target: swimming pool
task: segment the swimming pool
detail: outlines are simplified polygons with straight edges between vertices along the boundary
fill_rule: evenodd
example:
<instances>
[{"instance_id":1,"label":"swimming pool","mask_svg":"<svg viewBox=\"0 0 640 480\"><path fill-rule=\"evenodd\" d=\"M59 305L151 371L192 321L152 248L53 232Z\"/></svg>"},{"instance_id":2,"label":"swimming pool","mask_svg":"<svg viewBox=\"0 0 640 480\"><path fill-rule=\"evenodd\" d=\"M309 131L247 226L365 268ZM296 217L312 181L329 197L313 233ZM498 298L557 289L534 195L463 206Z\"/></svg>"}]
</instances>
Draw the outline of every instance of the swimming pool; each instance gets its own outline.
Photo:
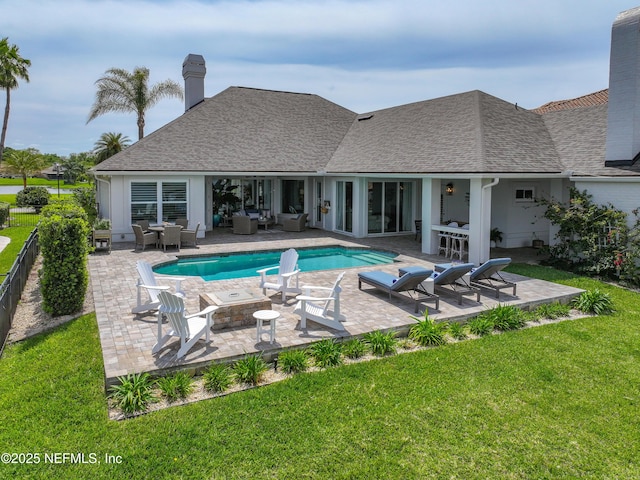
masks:
<instances>
[{"instance_id":1,"label":"swimming pool","mask_svg":"<svg viewBox=\"0 0 640 480\"><path fill-rule=\"evenodd\" d=\"M185 276L200 276L206 281L232 279L259 276L256 270L278 265L281 251L267 251L265 252L246 252L223 255L181 258L174 262L155 267L154 271L159 274ZM301 272L376 265L392 263L397 254L389 252L375 250L339 247L298 249L299 259L298 264Z\"/></svg>"}]
</instances>

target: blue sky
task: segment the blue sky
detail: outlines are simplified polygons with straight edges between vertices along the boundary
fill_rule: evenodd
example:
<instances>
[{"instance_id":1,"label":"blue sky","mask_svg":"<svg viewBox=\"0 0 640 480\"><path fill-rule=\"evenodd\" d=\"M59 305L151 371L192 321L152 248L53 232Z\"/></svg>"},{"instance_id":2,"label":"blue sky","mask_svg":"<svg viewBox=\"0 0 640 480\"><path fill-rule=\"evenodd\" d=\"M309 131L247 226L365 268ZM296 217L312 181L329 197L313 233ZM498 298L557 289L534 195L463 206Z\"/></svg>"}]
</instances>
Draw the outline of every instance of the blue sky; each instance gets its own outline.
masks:
<instances>
[{"instance_id":1,"label":"blue sky","mask_svg":"<svg viewBox=\"0 0 640 480\"><path fill-rule=\"evenodd\" d=\"M478 89L528 109L550 101L581 96L607 87L611 24L619 12L640 5L640 0L493 0L487 3L476 0L264 0L242 1L40 0L0 0L0 36L19 46L21 55L31 60L30 81L13 91L6 145L15 148L35 147L44 153L67 154L93 150L95 141L105 132L121 133L137 141L136 118L131 114L107 114L86 125L87 116L95 96L95 81L113 66L130 70L139 65L150 69L151 84L170 78L182 84L181 67L188 53L203 54L208 66L204 92L208 98L233 85L316 94L359 113ZM147 113L145 135L184 113L184 103L176 99L165 99ZM0 95L0 107L5 108L5 94Z\"/></svg>"}]
</instances>

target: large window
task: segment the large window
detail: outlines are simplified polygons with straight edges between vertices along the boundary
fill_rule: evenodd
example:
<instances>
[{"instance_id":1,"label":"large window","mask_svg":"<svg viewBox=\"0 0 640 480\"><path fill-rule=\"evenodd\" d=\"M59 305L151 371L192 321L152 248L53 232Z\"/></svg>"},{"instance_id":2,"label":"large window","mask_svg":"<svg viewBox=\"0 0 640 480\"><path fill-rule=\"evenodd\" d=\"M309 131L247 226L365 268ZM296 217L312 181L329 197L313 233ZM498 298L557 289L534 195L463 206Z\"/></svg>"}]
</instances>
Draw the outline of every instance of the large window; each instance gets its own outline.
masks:
<instances>
[{"instance_id":1,"label":"large window","mask_svg":"<svg viewBox=\"0 0 640 480\"><path fill-rule=\"evenodd\" d=\"M140 220L147 220L152 223L159 223L162 221L174 221L178 218L187 218L187 186L186 182L131 182L131 221L134 223Z\"/></svg>"}]
</instances>

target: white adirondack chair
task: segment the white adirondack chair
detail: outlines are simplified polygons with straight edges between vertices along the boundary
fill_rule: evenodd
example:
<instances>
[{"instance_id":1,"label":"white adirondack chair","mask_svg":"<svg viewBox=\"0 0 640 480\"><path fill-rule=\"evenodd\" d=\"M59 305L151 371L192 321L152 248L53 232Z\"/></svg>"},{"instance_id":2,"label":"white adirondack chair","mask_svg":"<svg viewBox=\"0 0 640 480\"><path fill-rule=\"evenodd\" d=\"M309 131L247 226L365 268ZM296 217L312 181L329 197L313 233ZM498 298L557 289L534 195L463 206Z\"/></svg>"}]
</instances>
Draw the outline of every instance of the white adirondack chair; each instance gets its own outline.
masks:
<instances>
[{"instance_id":1,"label":"white adirondack chair","mask_svg":"<svg viewBox=\"0 0 640 480\"><path fill-rule=\"evenodd\" d=\"M136 265L139 277L137 285L137 302L136 306L132 308L132 313L136 314L152 310L157 310L160 304L158 295L162 291L168 291L171 287L167 285L158 284L156 275L154 273L150 264L145 261L139 260ZM185 296L181 286L181 281L185 279L181 277L159 277L166 281L171 280L175 282L175 293L183 297ZM146 291L148 297L146 302L143 302L143 291Z\"/></svg>"},{"instance_id":2,"label":"white adirondack chair","mask_svg":"<svg viewBox=\"0 0 640 480\"><path fill-rule=\"evenodd\" d=\"M307 319L336 330L344 331L345 329L341 322L345 321L345 317L340 313L340 293L342 289L340 283L345 275L345 271L338 275L337 279L332 287L303 286L304 294L296 297L298 301L294 309L294 313L299 314L301 318L300 329L306 329L306 323ZM329 293L321 297L312 296L311 291L324 291ZM333 310L328 309L333 302Z\"/></svg>"},{"instance_id":3,"label":"white adirondack chair","mask_svg":"<svg viewBox=\"0 0 640 480\"><path fill-rule=\"evenodd\" d=\"M266 295L266 290L270 289L282 292L282 302L286 302L286 293L297 294L301 293L298 276L299 270L297 266L298 254L295 249L289 249L281 254L279 266L265 268L257 271L261 275L260 286L263 290L263 294ZM274 275L277 269L277 276L269 282L268 274ZM292 285L292 282L295 277L295 286Z\"/></svg>"},{"instance_id":4,"label":"white adirondack chair","mask_svg":"<svg viewBox=\"0 0 640 480\"><path fill-rule=\"evenodd\" d=\"M183 298L166 291L161 291L159 294L160 303L159 310L159 315L168 318L170 329L166 335L158 338L158 341L152 350L153 354L157 353L166 343L172 337L180 337L180 347L176 356L178 359L182 358L199 339L204 335L206 342L210 342L210 334L213 323L212 318L213 313L217 310L217 306L209 306L200 312L190 315L186 314Z\"/></svg>"}]
</instances>

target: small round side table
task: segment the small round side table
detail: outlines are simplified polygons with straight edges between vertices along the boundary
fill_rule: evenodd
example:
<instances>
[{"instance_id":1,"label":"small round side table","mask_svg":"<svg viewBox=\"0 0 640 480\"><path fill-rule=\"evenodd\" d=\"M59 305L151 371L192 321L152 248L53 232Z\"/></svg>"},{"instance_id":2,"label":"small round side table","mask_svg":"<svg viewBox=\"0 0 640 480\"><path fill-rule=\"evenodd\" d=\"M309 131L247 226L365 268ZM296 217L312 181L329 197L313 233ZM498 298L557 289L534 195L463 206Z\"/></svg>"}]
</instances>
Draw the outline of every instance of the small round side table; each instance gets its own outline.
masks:
<instances>
[{"instance_id":1,"label":"small round side table","mask_svg":"<svg viewBox=\"0 0 640 480\"><path fill-rule=\"evenodd\" d=\"M257 336L257 343L261 342L261 338L263 333L269 333L270 337L270 343L273 344L275 340L276 326L276 320L280 317L280 313L274 310L259 310L255 312L254 311L253 316L256 320ZM268 322L269 326L268 331L264 322Z\"/></svg>"}]
</instances>

